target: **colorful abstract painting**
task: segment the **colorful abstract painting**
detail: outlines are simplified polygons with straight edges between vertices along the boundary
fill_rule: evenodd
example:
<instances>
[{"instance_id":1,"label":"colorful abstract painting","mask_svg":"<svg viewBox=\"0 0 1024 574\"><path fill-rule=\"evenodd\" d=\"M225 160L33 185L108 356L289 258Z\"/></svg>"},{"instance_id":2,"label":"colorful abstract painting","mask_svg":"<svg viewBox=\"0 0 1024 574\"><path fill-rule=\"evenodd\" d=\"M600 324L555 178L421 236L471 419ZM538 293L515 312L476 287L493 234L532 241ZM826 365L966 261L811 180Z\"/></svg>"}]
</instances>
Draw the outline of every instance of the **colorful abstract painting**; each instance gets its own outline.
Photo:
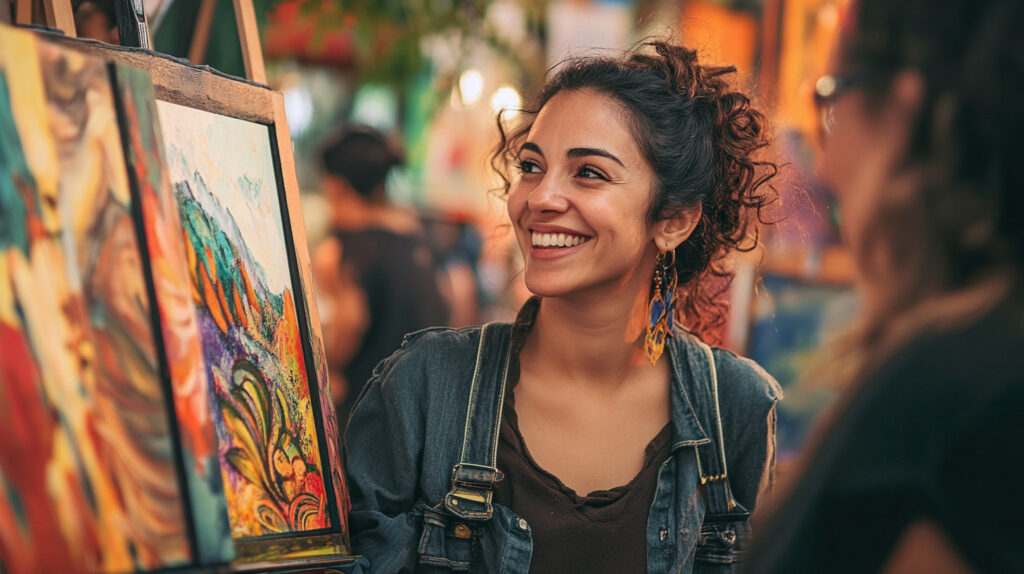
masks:
<instances>
[{"instance_id":1,"label":"colorful abstract painting","mask_svg":"<svg viewBox=\"0 0 1024 574\"><path fill-rule=\"evenodd\" d=\"M191 562L183 504L177 480L167 410L160 379L149 306L110 78L105 63L38 41L27 33L0 27L0 230L0 405L0 557L8 572L121 572L179 566Z\"/></svg>"},{"instance_id":2,"label":"colorful abstract painting","mask_svg":"<svg viewBox=\"0 0 1024 574\"><path fill-rule=\"evenodd\" d=\"M198 563L205 564L230 562L235 556L224 497L211 410L213 396L207 377L189 276L187 259L177 205L164 161L163 141L157 115L154 89L148 72L116 64L114 72L121 117L121 130L132 181L144 231L144 244L148 257L146 268L152 280L152 292L158 312L164 355L164 368L170 380L178 431L181 442L184 472L188 487Z\"/></svg>"},{"instance_id":3,"label":"colorful abstract painting","mask_svg":"<svg viewBox=\"0 0 1024 574\"><path fill-rule=\"evenodd\" d=\"M160 101L157 106L171 178L184 230L192 299L196 304L207 374L214 387L217 407L213 411L229 516L234 537L243 538L293 532L306 532L332 527L324 485L323 470L296 307L269 130L267 126Z\"/></svg>"}]
</instances>

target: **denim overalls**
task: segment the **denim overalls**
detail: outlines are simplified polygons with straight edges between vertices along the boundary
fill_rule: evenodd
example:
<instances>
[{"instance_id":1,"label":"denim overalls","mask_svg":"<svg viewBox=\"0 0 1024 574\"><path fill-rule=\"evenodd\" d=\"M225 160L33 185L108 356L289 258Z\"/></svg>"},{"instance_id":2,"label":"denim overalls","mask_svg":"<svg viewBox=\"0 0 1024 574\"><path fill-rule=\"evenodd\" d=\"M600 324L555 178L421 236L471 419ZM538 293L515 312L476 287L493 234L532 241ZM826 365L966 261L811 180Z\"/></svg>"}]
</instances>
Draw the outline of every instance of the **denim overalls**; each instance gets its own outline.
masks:
<instances>
[{"instance_id":1,"label":"denim overalls","mask_svg":"<svg viewBox=\"0 0 1024 574\"><path fill-rule=\"evenodd\" d=\"M528 572L532 547L530 525L506 507L492 503L492 489L502 475L495 465L512 330L508 323L492 323L481 329L436 329L412 335L400 351L380 367L353 411L347 436L347 463L353 502L351 519L354 550L366 556L359 564L372 572L485 572L507 574ZM662 465L647 524L648 573L732 572L747 534L749 511L733 496L725 451L718 381L719 364L727 367L732 385L729 404L766 422L763 429L751 424L751 443L774 441L774 404L780 393L776 384L753 364L723 351L714 351L694 337L682 331L670 339L669 352L673 369L672 417L675 429L672 455ZM772 463L769 447L760 461L746 461L744 474L757 483ZM383 441L384 468L374 468L371 441ZM379 473L401 474L397 480Z\"/></svg>"}]
</instances>

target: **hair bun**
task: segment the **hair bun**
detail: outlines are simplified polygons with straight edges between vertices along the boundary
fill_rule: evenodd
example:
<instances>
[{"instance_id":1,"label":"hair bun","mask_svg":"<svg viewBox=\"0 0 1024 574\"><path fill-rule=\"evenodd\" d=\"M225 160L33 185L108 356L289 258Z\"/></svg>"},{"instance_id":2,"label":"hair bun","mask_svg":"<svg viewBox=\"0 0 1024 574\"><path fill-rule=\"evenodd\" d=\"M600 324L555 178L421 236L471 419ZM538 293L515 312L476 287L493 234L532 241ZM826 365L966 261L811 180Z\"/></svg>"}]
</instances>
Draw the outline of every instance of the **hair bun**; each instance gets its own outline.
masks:
<instances>
[{"instance_id":1,"label":"hair bun","mask_svg":"<svg viewBox=\"0 0 1024 574\"><path fill-rule=\"evenodd\" d=\"M736 66L706 66L699 64L697 51L662 41L654 41L645 45L653 47L660 58L661 66L667 80L674 90L686 95L698 103L705 101L716 101L730 85L721 76L737 72Z\"/></svg>"}]
</instances>

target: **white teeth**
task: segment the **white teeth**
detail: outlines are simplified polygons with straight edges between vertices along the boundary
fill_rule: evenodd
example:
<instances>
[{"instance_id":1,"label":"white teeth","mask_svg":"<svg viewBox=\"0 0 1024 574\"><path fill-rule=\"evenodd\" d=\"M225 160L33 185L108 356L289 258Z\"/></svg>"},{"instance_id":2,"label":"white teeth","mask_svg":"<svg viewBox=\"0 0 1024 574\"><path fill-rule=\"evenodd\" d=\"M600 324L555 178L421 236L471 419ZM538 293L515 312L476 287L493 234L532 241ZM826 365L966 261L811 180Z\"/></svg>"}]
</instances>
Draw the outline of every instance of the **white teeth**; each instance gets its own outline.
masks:
<instances>
[{"instance_id":1,"label":"white teeth","mask_svg":"<svg viewBox=\"0 0 1024 574\"><path fill-rule=\"evenodd\" d=\"M587 239L581 236L569 235L562 233L554 234L533 232L531 238L532 246L547 247L572 247L583 243Z\"/></svg>"}]
</instances>

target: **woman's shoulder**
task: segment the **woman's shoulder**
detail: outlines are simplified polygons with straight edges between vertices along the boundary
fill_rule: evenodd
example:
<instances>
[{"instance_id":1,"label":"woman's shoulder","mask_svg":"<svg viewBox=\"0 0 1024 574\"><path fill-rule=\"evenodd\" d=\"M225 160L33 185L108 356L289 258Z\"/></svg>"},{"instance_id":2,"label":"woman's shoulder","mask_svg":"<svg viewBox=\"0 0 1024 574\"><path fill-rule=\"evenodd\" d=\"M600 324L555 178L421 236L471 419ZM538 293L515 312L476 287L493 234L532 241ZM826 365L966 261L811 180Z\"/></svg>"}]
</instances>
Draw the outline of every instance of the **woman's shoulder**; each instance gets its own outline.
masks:
<instances>
[{"instance_id":1,"label":"woman's shoulder","mask_svg":"<svg viewBox=\"0 0 1024 574\"><path fill-rule=\"evenodd\" d=\"M474 363L480 336L480 327L451 328L447 327L429 327L406 335L398 349L389 357L377 365L373 373L374 379L389 380L398 378L405 380L416 379L415 375L419 374L432 376L449 374L453 375L467 366L471 370Z\"/></svg>"},{"instance_id":2,"label":"woman's shoulder","mask_svg":"<svg viewBox=\"0 0 1024 574\"><path fill-rule=\"evenodd\" d=\"M712 348L718 379L718 389L723 403L752 407L759 405L771 406L783 398L783 391L777 380L754 361L726 349Z\"/></svg>"},{"instance_id":3,"label":"woman's shoulder","mask_svg":"<svg viewBox=\"0 0 1024 574\"><path fill-rule=\"evenodd\" d=\"M716 366L720 378L728 381L732 384L746 386L760 391L775 399L781 398L783 393L779 384L773 376L768 373L765 369L752 359L739 355L732 351L712 346L712 351L715 358Z\"/></svg>"}]
</instances>

